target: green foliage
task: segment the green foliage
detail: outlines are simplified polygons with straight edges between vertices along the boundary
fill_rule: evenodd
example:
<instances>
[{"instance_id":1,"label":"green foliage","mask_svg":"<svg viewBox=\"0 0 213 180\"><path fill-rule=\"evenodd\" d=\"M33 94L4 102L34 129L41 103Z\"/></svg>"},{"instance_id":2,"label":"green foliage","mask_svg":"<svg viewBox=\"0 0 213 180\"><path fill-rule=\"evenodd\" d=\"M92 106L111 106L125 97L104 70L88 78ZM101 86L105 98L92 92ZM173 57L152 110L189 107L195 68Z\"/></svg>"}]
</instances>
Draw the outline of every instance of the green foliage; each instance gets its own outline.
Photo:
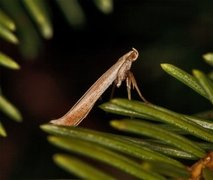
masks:
<instances>
[{"instance_id":1,"label":"green foliage","mask_svg":"<svg viewBox=\"0 0 213 180\"><path fill-rule=\"evenodd\" d=\"M115 120L111 121L111 124L113 127L122 131L130 132L135 134L147 136L161 141L167 144L175 147L188 153L190 153L195 156L200 158L204 156L205 154L205 152L197 145L192 142L181 136L164 129L158 126L157 128L154 123L141 122L136 120L129 120L123 119L125 120Z\"/></svg>"},{"instance_id":2,"label":"green foliage","mask_svg":"<svg viewBox=\"0 0 213 180\"><path fill-rule=\"evenodd\" d=\"M9 117L17 122L21 122L22 120L21 114L20 113L14 106L14 105L9 102L4 96L0 95L0 105L1 111L2 111L9 116Z\"/></svg>"},{"instance_id":3,"label":"green foliage","mask_svg":"<svg viewBox=\"0 0 213 180\"><path fill-rule=\"evenodd\" d=\"M62 136L76 138L91 142L96 143L121 152L137 158L142 159L160 161L168 163L172 163L171 162L177 166L182 166L182 164L176 161L174 161L170 158L146 148L147 147L144 148L139 145L138 145L131 140L125 138L128 138L126 137L121 138L119 135L118 137L114 134L103 133L91 130L83 129L78 127L77 130L73 127L62 127L51 125L44 125L43 124L42 129L52 134L56 135L60 135Z\"/></svg>"},{"instance_id":4,"label":"green foliage","mask_svg":"<svg viewBox=\"0 0 213 180\"><path fill-rule=\"evenodd\" d=\"M213 53L207 53L203 55L204 60L209 64L212 66L213 66Z\"/></svg>"},{"instance_id":5,"label":"green foliage","mask_svg":"<svg viewBox=\"0 0 213 180\"><path fill-rule=\"evenodd\" d=\"M161 64L161 66L165 72L166 72L180 81L191 88L198 93L208 99L208 96L207 95L203 89L198 82L196 78L188 73L177 67L173 65L169 64Z\"/></svg>"},{"instance_id":6,"label":"green foliage","mask_svg":"<svg viewBox=\"0 0 213 180\"><path fill-rule=\"evenodd\" d=\"M4 127L2 123L0 121L0 136L6 137L7 135L7 134Z\"/></svg>"},{"instance_id":7,"label":"green foliage","mask_svg":"<svg viewBox=\"0 0 213 180\"><path fill-rule=\"evenodd\" d=\"M113 10L113 0L94 0L94 2L98 9L100 9L100 11L104 12L102 13L108 14L112 12Z\"/></svg>"},{"instance_id":8,"label":"green foliage","mask_svg":"<svg viewBox=\"0 0 213 180\"><path fill-rule=\"evenodd\" d=\"M0 93L0 111L1 111L7 115L9 117L17 122L21 122L22 121L22 117L21 114L16 107L3 96L1 92ZM3 67L9 68L13 70L16 70L20 68L20 66L12 59L3 53L0 52L0 66L5 66ZM6 131L3 126L3 125L0 120L0 136L4 136L3 137L7 136Z\"/></svg>"},{"instance_id":9,"label":"green foliage","mask_svg":"<svg viewBox=\"0 0 213 180\"><path fill-rule=\"evenodd\" d=\"M2 111L4 113L13 120L17 122L21 122L22 121L22 117L21 114L17 108L2 95L0 95L0 111ZM7 135L5 130L0 120L0 136L6 137L5 136Z\"/></svg>"},{"instance_id":10,"label":"green foliage","mask_svg":"<svg viewBox=\"0 0 213 180\"><path fill-rule=\"evenodd\" d=\"M16 28L16 26L13 20L9 17L1 10L0 11L0 24L6 28L12 31L14 31Z\"/></svg>"},{"instance_id":11,"label":"green foliage","mask_svg":"<svg viewBox=\"0 0 213 180\"><path fill-rule=\"evenodd\" d=\"M36 23L39 30L39 31L44 38L48 39L52 37L53 33L52 25L51 25L48 13L46 13L47 8L44 2L45 1L38 0L34 1L30 0L23 0L23 2L35 23Z\"/></svg>"},{"instance_id":12,"label":"green foliage","mask_svg":"<svg viewBox=\"0 0 213 180\"><path fill-rule=\"evenodd\" d=\"M0 65L3 66L7 67L8 68L16 70L16 69L20 69L20 66L12 59L8 56L1 52L0 53Z\"/></svg>"},{"instance_id":13,"label":"green foliage","mask_svg":"<svg viewBox=\"0 0 213 180\"><path fill-rule=\"evenodd\" d=\"M72 173L77 174L83 179L95 179L93 180L107 179L111 180L115 179L115 178L103 172L99 169L94 168L89 164L74 157L62 154L55 154L53 158L56 163L57 164L66 170ZM84 169L84 171L81 171L81 169Z\"/></svg>"},{"instance_id":14,"label":"green foliage","mask_svg":"<svg viewBox=\"0 0 213 180\"><path fill-rule=\"evenodd\" d=\"M8 29L3 26L0 25L0 36L6 40L7 41L11 43L16 44L18 43L18 39L17 38L14 34L13 32L12 32Z\"/></svg>"},{"instance_id":15,"label":"green foliage","mask_svg":"<svg viewBox=\"0 0 213 180\"><path fill-rule=\"evenodd\" d=\"M57 4L58 4L62 11L62 12L66 18L70 25L74 26L76 28L80 28L84 26L86 21L85 15L83 10L79 4L80 3L76 0L71 1L61 0L56 0Z\"/></svg>"},{"instance_id":16,"label":"green foliage","mask_svg":"<svg viewBox=\"0 0 213 180\"><path fill-rule=\"evenodd\" d=\"M50 143L73 154L74 153L80 154L119 169L128 174L141 179L156 179L179 178L187 179L191 176L187 168L188 164L186 163L189 159L195 162L207 155L207 152L212 151L213 133L213 122L205 118L207 114L212 113L211 110L199 116L177 113L163 107L149 103L145 103L137 101L124 99L113 99L101 105L100 108L107 112L130 117L131 119L126 118L119 120L113 120L110 122L111 126L120 131L128 132L132 136L127 136L116 134L105 133L78 127L66 127L47 124L41 126L42 129L51 135L48 139ZM162 68L168 73L188 86L211 102L212 102L212 83L208 76L198 70L193 70L193 76L177 67L169 64L161 64ZM71 155L61 155L63 158L55 160L56 155L54 155L54 159L58 165L70 172L75 174L80 177L89 178L89 175L82 176L81 174L85 167L81 166L81 170L77 170L75 162L71 163L72 156ZM203 178L208 179L213 178L211 171L207 168L203 168ZM88 173L88 167L84 171ZM95 167L92 167L91 174ZM79 159L82 164L84 161ZM66 158L69 163L65 162ZM96 171L99 171L97 167Z\"/></svg>"}]
</instances>

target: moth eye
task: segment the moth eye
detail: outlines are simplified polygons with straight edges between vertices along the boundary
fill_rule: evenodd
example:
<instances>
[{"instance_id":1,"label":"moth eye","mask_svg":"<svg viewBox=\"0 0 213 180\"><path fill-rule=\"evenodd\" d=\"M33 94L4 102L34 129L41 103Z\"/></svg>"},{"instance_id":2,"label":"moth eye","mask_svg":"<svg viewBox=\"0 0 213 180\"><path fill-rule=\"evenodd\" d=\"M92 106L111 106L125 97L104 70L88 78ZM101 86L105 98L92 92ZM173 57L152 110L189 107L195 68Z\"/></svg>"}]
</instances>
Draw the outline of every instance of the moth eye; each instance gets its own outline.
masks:
<instances>
[{"instance_id":1,"label":"moth eye","mask_svg":"<svg viewBox=\"0 0 213 180\"><path fill-rule=\"evenodd\" d=\"M132 52L129 57L131 60L136 60L138 56L139 53L138 52L135 48L132 48Z\"/></svg>"}]
</instances>

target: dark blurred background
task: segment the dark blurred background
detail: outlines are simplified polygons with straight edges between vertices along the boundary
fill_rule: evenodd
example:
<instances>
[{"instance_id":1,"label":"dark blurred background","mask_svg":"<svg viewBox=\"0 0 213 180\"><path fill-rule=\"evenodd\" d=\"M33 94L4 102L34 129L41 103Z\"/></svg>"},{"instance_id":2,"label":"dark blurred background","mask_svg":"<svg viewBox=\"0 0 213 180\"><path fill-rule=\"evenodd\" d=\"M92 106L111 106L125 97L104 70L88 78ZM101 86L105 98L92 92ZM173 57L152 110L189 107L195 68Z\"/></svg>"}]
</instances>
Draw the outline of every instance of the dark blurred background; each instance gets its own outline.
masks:
<instances>
[{"instance_id":1,"label":"dark blurred background","mask_svg":"<svg viewBox=\"0 0 213 180\"><path fill-rule=\"evenodd\" d=\"M2 69L1 78L2 89L7 98L17 106L22 113L24 120L21 124L14 123L1 113L1 119L8 132L8 138L0 138L0 179L21 179L66 178L71 176L55 166L51 159L53 153L60 151L46 142L46 134L39 129L39 125L46 123L50 120L62 116L98 78L103 73L116 62L119 57L134 47L140 52L139 60L134 63L132 68L140 88L147 99L152 102L179 112L191 114L211 108L206 100L165 73L160 67L160 63L171 63L189 72L195 67L207 72L211 69L205 64L202 58L202 54L213 51L213 0L207 0L203 1L189 0L115 0L113 13L107 14L100 12L90 0L80 1L86 17L85 27L76 28L69 25L53 1L49 1L54 31L54 37L50 40L43 40L41 50L36 58L25 58L19 53L18 48L1 41L1 48L16 60L21 66L21 70L17 71ZM105 113L99 109L98 105L110 99L111 87L102 96L86 119L82 122L81 126L104 131L111 131L108 122L113 116ZM125 85L115 91L114 97L127 97ZM140 100L136 93L132 93L134 99Z\"/></svg>"}]
</instances>

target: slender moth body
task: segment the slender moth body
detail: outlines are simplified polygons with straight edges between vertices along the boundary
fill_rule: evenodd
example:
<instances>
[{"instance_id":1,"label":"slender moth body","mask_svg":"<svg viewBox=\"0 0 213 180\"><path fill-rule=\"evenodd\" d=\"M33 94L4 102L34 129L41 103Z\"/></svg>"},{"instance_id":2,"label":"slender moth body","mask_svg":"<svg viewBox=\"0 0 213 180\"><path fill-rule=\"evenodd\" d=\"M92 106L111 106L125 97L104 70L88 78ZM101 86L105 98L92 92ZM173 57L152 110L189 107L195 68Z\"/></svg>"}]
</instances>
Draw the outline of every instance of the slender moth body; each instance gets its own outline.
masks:
<instances>
[{"instance_id":1,"label":"slender moth body","mask_svg":"<svg viewBox=\"0 0 213 180\"><path fill-rule=\"evenodd\" d=\"M134 76L130 73L130 69L133 61L134 62L138 57L138 52L136 49L132 48L133 49L124 55L110 68L89 88L86 92L77 102L65 115L58 119L53 120L49 121L54 124L66 126L77 126L88 114L94 105L95 103L99 98L111 84L115 81L116 86L120 88L122 81L127 80L127 88L131 88L129 87L128 86L128 82L131 81L131 76L128 80L129 75ZM140 92L135 81L135 78L129 85L130 87L132 82L133 86L134 88L135 86L140 96L141 96ZM144 99L143 96L142 99Z\"/></svg>"}]
</instances>

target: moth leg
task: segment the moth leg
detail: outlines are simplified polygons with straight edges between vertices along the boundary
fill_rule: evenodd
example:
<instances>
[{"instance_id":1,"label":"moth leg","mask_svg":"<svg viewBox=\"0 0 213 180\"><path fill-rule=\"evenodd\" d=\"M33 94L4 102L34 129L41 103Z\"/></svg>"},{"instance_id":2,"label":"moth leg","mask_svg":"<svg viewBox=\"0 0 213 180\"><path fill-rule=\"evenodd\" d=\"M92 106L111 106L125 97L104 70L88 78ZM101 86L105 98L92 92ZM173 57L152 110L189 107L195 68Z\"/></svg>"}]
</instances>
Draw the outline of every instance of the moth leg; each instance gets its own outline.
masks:
<instances>
[{"instance_id":1,"label":"moth leg","mask_svg":"<svg viewBox=\"0 0 213 180\"><path fill-rule=\"evenodd\" d=\"M112 86L111 94L110 95L110 99L114 99L113 98L115 91L116 83L113 83Z\"/></svg>"},{"instance_id":2,"label":"moth leg","mask_svg":"<svg viewBox=\"0 0 213 180\"><path fill-rule=\"evenodd\" d=\"M127 85L128 99L131 99L131 87L133 87L133 90L135 88L137 92L140 97L144 102L148 103L148 102L142 95L142 93L141 93L136 81L136 80L132 72L130 71L128 71L127 74L126 83Z\"/></svg>"},{"instance_id":3,"label":"moth leg","mask_svg":"<svg viewBox=\"0 0 213 180\"><path fill-rule=\"evenodd\" d=\"M128 99L131 100L131 89L132 83L130 77L127 75L130 73L127 73L126 81L127 91L128 95Z\"/></svg>"}]
</instances>

